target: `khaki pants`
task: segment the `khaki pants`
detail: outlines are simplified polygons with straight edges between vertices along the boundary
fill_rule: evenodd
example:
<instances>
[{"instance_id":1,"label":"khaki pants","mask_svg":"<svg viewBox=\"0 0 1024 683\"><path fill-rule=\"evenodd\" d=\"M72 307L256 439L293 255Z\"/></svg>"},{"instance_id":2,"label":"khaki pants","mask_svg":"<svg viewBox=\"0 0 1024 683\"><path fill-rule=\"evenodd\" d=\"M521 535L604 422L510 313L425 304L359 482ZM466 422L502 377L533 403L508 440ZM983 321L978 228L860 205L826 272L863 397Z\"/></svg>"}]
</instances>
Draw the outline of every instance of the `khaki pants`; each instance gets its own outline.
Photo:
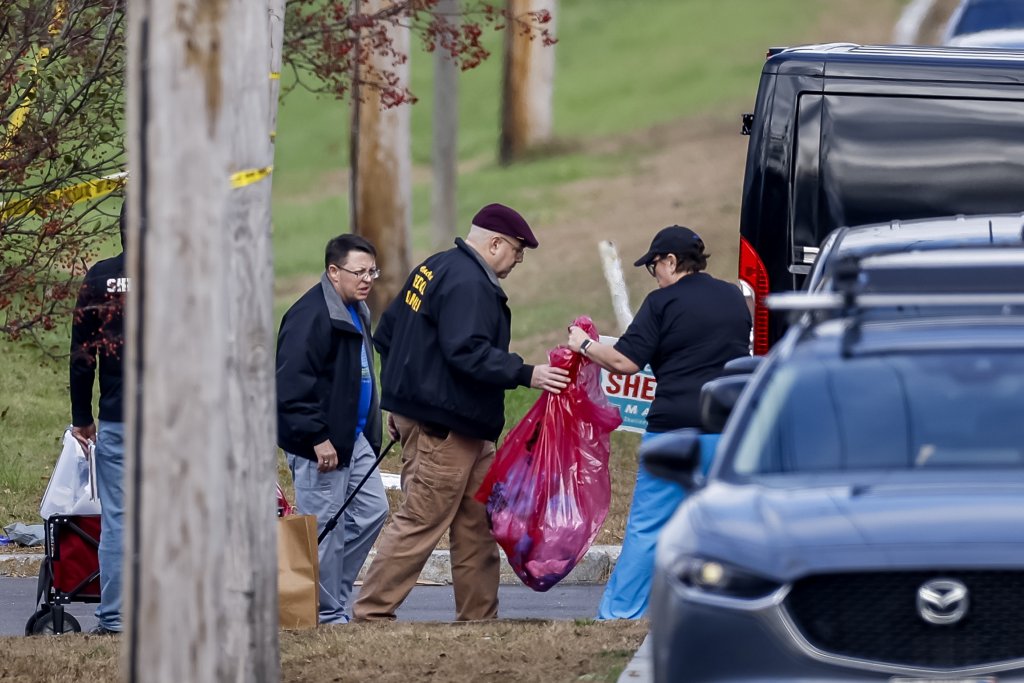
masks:
<instances>
[{"instance_id":1,"label":"khaki pants","mask_svg":"<svg viewBox=\"0 0 1024 683\"><path fill-rule=\"evenodd\" d=\"M426 433L421 423L394 414L403 447L402 489L406 497L380 538L377 554L369 569L353 610L355 620L395 619L395 612L413 588L423 567L446 529L450 529L450 550L457 619L461 621L497 618L500 561L497 546L489 530L485 506L473 499L494 457L495 449L493 442L475 439L451 432L444 438Z\"/></svg>"}]
</instances>

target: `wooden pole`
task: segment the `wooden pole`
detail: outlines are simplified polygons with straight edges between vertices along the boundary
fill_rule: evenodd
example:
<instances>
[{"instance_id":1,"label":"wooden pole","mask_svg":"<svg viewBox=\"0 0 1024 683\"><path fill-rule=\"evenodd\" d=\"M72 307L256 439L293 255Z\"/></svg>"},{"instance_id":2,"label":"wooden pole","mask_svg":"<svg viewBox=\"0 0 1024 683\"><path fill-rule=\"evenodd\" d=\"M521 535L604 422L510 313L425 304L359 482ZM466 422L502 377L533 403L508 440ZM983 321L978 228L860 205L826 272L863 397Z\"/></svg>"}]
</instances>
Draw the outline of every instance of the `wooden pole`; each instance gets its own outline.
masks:
<instances>
[{"instance_id":1,"label":"wooden pole","mask_svg":"<svg viewBox=\"0 0 1024 683\"><path fill-rule=\"evenodd\" d=\"M227 396L225 427L228 433L226 497L229 546L225 566L229 618L242 620L223 635L224 656L233 679L271 683L279 679L276 511L276 407L274 374L275 322L273 314L273 269L271 239L271 173L274 157L274 142L283 34L284 0L242 1L245 10L238 12L238 45L227 67L235 92L229 104L228 117L236 123L231 129L229 165L233 179L226 220L226 252L228 305Z\"/></svg>"},{"instance_id":2,"label":"wooden pole","mask_svg":"<svg viewBox=\"0 0 1024 683\"><path fill-rule=\"evenodd\" d=\"M412 219L411 208L412 179L410 105L406 104L382 111L379 93L375 88L363 86L360 91L361 97L353 103L353 116L358 117L358 131L351 157L356 181L355 191L351 199L354 214L353 231L368 239L377 248L377 262L383 273L374 287L369 304L376 316L397 295L411 267L409 245ZM393 70L399 78L399 88L409 84L409 64L393 66L387 58L375 51L364 58L379 70ZM393 49L400 54L409 54L410 33L407 27L390 26L389 31ZM370 15L393 5L393 0L361 0L362 11Z\"/></svg>"},{"instance_id":3,"label":"wooden pole","mask_svg":"<svg viewBox=\"0 0 1024 683\"><path fill-rule=\"evenodd\" d=\"M521 157L531 149L550 141L553 134L553 102L555 55L554 46L545 47L540 39L532 38L513 21L506 30L505 43L499 160L503 164L508 164ZM513 17L525 18L527 13L548 10L554 18L558 0L507 0L507 9ZM546 27L554 33L554 20Z\"/></svg>"},{"instance_id":4,"label":"wooden pole","mask_svg":"<svg viewBox=\"0 0 1024 683\"><path fill-rule=\"evenodd\" d=\"M432 197L433 249L438 250L451 246L457 231L457 207L456 198L457 176L457 135L459 116L458 84L459 68L449 53L439 47L435 53L434 97L433 112ZM459 0L439 0L437 11L449 17L452 22L456 21L460 8Z\"/></svg>"},{"instance_id":5,"label":"wooden pole","mask_svg":"<svg viewBox=\"0 0 1024 683\"><path fill-rule=\"evenodd\" d=\"M128 322L127 433L126 678L131 681L274 681L278 676L273 486L274 468L272 357L273 346L269 224L270 115L268 78L270 59L268 3L243 0L179 0L174 3L138 1L129 3L128 128L131 295Z\"/></svg>"}]
</instances>

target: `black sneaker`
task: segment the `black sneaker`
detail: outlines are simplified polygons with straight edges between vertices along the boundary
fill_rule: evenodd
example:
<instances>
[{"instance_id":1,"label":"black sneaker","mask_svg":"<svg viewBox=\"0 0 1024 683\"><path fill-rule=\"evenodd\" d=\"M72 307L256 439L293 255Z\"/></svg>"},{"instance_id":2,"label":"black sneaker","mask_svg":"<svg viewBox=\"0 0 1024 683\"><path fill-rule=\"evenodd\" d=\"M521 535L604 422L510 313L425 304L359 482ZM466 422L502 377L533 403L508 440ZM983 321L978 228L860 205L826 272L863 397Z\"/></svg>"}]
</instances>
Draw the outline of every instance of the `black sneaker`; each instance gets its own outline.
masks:
<instances>
[{"instance_id":1,"label":"black sneaker","mask_svg":"<svg viewBox=\"0 0 1024 683\"><path fill-rule=\"evenodd\" d=\"M115 635L120 635L121 632L109 629L100 625L98 625L90 631L90 635L98 635L102 636Z\"/></svg>"}]
</instances>

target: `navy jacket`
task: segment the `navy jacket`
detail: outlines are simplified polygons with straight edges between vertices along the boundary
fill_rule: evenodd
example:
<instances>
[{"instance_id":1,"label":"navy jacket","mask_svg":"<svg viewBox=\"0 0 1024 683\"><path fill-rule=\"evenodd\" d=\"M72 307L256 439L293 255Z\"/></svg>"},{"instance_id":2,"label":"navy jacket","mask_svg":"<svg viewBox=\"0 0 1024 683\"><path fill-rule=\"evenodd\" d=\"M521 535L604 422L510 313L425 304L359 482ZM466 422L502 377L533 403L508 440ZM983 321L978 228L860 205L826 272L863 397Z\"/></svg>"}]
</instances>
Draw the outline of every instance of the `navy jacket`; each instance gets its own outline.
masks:
<instances>
[{"instance_id":1,"label":"navy jacket","mask_svg":"<svg viewBox=\"0 0 1024 683\"><path fill-rule=\"evenodd\" d=\"M460 238L455 248L431 256L411 273L403 288L381 317L374 340L382 360L382 408L421 422L429 423L475 438L496 441L504 426L504 391L520 385L529 386L534 368L510 352L511 316L506 297L496 277L479 255Z\"/></svg>"},{"instance_id":2,"label":"navy jacket","mask_svg":"<svg viewBox=\"0 0 1024 683\"><path fill-rule=\"evenodd\" d=\"M123 346L124 342L123 321L124 297L129 290L129 280L125 276L124 253L112 258L100 261L88 270L79 292L71 330L70 369L69 384L73 426L84 427L93 423L92 399L98 359L99 357L99 420L109 422L123 422L122 396L123 388Z\"/></svg>"},{"instance_id":3,"label":"navy jacket","mask_svg":"<svg viewBox=\"0 0 1024 683\"><path fill-rule=\"evenodd\" d=\"M329 438L338 453L339 467L349 466L355 441L361 377L361 345L366 344L371 369L373 365L369 312L365 304L359 304L360 317L365 335L356 328L347 309L325 274L319 283L304 294L285 314L279 331L276 364L278 445L287 452L316 461L314 446ZM379 454L381 443L381 420L377 390L375 381L370 409L363 432L375 452Z\"/></svg>"}]
</instances>

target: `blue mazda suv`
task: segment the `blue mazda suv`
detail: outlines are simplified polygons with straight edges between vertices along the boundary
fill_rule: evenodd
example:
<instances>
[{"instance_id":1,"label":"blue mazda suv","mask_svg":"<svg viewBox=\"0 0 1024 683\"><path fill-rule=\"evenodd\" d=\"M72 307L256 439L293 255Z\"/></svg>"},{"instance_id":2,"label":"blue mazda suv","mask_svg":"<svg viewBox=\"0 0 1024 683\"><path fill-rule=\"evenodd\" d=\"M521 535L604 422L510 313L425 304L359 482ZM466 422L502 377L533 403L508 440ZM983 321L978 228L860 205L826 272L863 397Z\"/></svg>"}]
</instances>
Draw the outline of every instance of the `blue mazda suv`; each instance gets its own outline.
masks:
<instances>
[{"instance_id":1,"label":"blue mazda suv","mask_svg":"<svg viewBox=\"0 0 1024 683\"><path fill-rule=\"evenodd\" d=\"M980 682L1024 680L1024 320L1021 295L971 296L966 308L956 294L912 298L915 308L952 306L948 315L901 316L899 295L857 298L819 294L838 309L834 314L795 325L753 374L724 377L704 387L702 416L711 431L728 417L711 472L701 479L698 431L682 430L648 442L642 450L643 463L655 474L681 483L692 492L660 536L650 613L655 681L801 681Z\"/></svg>"}]
</instances>

